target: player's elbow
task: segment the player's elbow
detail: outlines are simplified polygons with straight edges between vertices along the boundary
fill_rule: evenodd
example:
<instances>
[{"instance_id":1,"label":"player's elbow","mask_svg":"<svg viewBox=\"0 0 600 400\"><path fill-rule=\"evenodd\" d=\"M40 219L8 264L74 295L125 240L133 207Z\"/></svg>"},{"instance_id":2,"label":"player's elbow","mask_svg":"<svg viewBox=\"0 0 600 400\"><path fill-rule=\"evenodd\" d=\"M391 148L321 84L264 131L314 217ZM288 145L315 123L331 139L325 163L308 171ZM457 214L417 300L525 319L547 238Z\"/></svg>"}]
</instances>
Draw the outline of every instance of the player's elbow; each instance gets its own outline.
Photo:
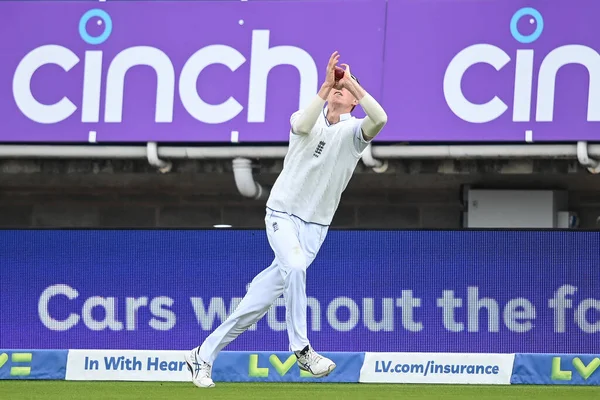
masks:
<instances>
[{"instance_id":1,"label":"player's elbow","mask_svg":"<svg viewBox=\"0 0 600 400\"><path fill-rule=\"evenodd\" d=\"M381 131L387 123L388 119L387 114L384 112L381 118L376 125L377 125L378 131Z\"/></svg>"},{"instance_id":2,"label":"player's elbow","mask_svg":"<svg viewBox=\"0 0 600 400\"><path fill-rule=\"evenodd\" d=\"M303 124L298 124L294 123L292 126L292 131L294 134L301 135L308 135L310 132L310 128L307 127L302 125Z\"/></svg>"},{"instance_id":3,"label":"player's elbow","mask_svg":"<svg viewBox=\"0 0 600 400\"><path fill-rule=\"evenodd\" d=\"M387 112L386 114L385 110L381 109L381 114L379 124L379 126L380 124L382 129L387 123L388 119Z\"/></svg>"},{"instance_id":4,"label":"player's elbow","mask_svg":"<svg viewBox=\"0 0 600 400\"><path fill-rule=\"evenodd\" d=\"M301 130L296 129L298 130L294 130L293 133L297 134L295 135L300 135L304 136L309 135L310 131L299 129Z\"/></svg>"},{"instance_id":5,"label":"player's elbow","mask_svg":"<svg viewBox=\"0 0 600 400\"><path fill-rule=\"evenodd\" d=\"M374 130L375 134L378 134L384 127L387 123L388 119L387 113L385 111L381 110L381 112L373 122L374 122Z\"/></svg>"}]
</instances>

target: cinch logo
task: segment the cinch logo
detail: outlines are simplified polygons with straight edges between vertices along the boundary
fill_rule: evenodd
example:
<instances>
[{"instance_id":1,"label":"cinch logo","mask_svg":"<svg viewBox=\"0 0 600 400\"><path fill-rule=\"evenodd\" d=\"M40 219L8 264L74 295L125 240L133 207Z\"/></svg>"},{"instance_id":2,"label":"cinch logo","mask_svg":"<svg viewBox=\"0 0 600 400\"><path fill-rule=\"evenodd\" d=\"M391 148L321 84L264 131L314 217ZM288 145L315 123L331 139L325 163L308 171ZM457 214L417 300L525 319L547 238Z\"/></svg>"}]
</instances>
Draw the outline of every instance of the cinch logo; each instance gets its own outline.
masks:
<instances>
[{"instance_id":1,"label":"cinch logo","mask_svg":"<svg viewBox=\"0 0 600 400\"><path fill-rule=\"evenodd\" d=\"M269 355L269 361L280 376L284 376L293 367L297 360L294 354L290 355L284 363L275 354ZM249 357L249 364L248 373L249 377L260 378L267 378L269 375L270 368L266 367L259 367L259 354L251 354ZM312 375L306 371L300 370L300 377L312 377Z\"/></svg>"},{"instance_id":2,"label":"cinch logo","mask_svg":"<svg viewBox=\"0 0 600 400\"><path fill-rule=\"evenodd\" d=\"M586 366L583 362L579 357L572 358L572 365L581 377L586 380L597 370L600 365L600 358L596 357ZM552 362L551 379L561 381L571 381L573 372L570 370L561 370L561 357L553 357Z\"/></svg>"},{"instance_id":3,"label":"cinch logo","mask_svg":"<svg viewBox=\"0 0 600 400\"><path fill-rule=\"evenodd\" d=\"M25 116L33 121L44 124L58 123L69 118L81 107L81 123L96 123L100 121L100 102L103 85L105 93L104 123L121 123L123 118L123 96L126 73L136 66L145 66L152 68L157 75L156 103L154 119L156 123L171 123L173 119L174 99L176 86L182 104L189 114L197 120L208 124L217 124L229 121L241 113L244 107L237 99L231 97L219 104L209 104L202 99L196 88L197 79L201 72L210 65L221 64L235 71L248 60L236 49L227 45L215 44L204 47L192 53L183 66L178 77L170 57L163 50L149 46L135 46L121 50L112 60L105 60L103 50L88 50L83 54L77 54L67 47L54 44L37 47L26 54L17 66L13 78L13 96L18 107ZM265 122L267 83L269 71L279 65L292 65L300 74L299 105L307 103L313 96L318 83L317 67L311 55L303 49L293 46L281 46L269 47L270 30L252 30L247 122ZM52 64L57 65L67 72L82 61L83 57L84 69L82 86L83 94L81 105L76 105L66 97L53 104L43 104L32 95L31 82L33 76L41 67ZM108 13L99 9L92 9L85 13L79 21L79 34L82 40L91 46L99 46L109 38L113 29L112 19ZM92 24L104 27L103 32L97 36L90 35L87 27ZM106 81L102 80L104 66L107 66Z\"/></svg>"},{"instance_id":4,"label":"cinch logo","mask_svg":"<svg viewBox=\"0 0 600 400\"><path fill-rule=\"evenodd\" d=\"M485 104L476 104L471 102L464 96L461 87L463 77L470 67L479 63L489 64L499 71L512 61L511 56L499 47L489 44L475 44L462 50L452 59L445 72L443 87L446 102L455 115L465 121L473 123L486 123L497 119L507 111L508 106L497 96ZM600 55L592 48L582 45L573 44L557 47L544 57L538 72L537 102L535 113L535 122L552 122L554 114L555 81L558 72L564 65L579 64L587 68L590 78L588 98L587 121L600 122ZM522 49L516 51L513 109L512 122L531 122L531 113L534 49ZM535 42L543 32L544 22L541 14L536 9L527 7L519 10L514 14L510 22L510 30L512 35L519 43L528 44ZM534 32L528 35L521 35L516 24L525 16L530 16L529 23L535 26Z\"/></svg>"},{"instance_id":5,"label":"cinch logo","mask_svg":"<svg viewBox=\"0 0 600 400\"><path fill-rule=\"evenodd\" d=\"M9 358L9 353L0 353L0 369L9 367L6 365L10 358L12 364L10 368L10 376L16 377L20 377L29 376L31 372L32 353L11 353Z\"/></svg>"}]
</instances>

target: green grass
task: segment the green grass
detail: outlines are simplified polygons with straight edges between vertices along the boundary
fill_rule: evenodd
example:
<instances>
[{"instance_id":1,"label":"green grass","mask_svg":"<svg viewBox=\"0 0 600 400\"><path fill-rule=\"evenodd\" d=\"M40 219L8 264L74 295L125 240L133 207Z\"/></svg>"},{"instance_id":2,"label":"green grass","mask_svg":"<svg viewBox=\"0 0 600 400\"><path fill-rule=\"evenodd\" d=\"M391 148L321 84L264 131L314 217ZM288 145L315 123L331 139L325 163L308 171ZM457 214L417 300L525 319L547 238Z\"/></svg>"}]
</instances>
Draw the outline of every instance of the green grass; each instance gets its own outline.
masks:
<instances>
[{"instance_id":1,"label":"green grass","mask_svg":"<svg viewBox=\"0 0 600 400\"><path fill-rule=\"evenodd\" d=\"M132 400L172 399L176 400L195 399L300 399L304 400L323 399L374 399L378 400L389 399L443 399L510 400L514 399L539 400L595 400L600 399L600 387L560 386L503 386L429 385L367 384L269 383L217 383L216 387L208 389L198 389L190 383L128 382L89 382L57 381L0 381L0 399L7 399L27 400L31 399L56 400L78 399L87 400L123 399Z\"/></svg>"}]
</instances>

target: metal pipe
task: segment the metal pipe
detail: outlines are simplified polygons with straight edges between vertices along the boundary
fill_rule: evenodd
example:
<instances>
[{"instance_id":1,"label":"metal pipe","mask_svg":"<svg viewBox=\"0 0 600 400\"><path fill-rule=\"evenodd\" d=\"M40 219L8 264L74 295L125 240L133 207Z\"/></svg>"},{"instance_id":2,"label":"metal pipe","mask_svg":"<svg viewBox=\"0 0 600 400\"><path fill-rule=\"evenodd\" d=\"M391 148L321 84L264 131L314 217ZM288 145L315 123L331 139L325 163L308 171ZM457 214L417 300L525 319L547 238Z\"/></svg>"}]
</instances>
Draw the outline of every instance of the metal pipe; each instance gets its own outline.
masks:
<instances>
[{"instance_id":1,"label":"metal pipe","mask_svg":"<svg viewBox=\"0 0 600 400\"><path fill-rule=\"evenodd\" d=\"M221 159L244 158L258 158L283 159L287 153L288 147L286 146L268 147L233 146L229 147L159 147L159 155L166 158L212 159Z\"/></svg>"},{"instance_id":2,"label":"metal pipe","mask_svg":"<svg viewBox=\"0 0 600 400\"><path fill-rule=\"evenodd\" d=\"M577 158L581 165L586 167L590 173L597 174L600 172L600 161L596 160L589 157L588 146L587 142L583 141L579 141L577 144Z\"/></svg>"},{"instance_id":3,"label":"metal pipe","mask_svg":"<svg viewBox=\"0 0 600 400\"><path fill-rule=\"evenodd\" d=\"M149 164L157 168L161 173L165 173L170 171L172 167L172 162L163 160L158 157L157 144L156 142L147 142L147 157Z\"/></svg>"},{"instance_id":4,"label":"metal pipe","mask_svg":"<svg viewBox=\"0 0 600 400\"><path fill-rule=\"evenodd\" d=\"M117 146L95 145L0 145L0 158L74 158L78 159L91 158L112 158L133 159L138 158L142 159L147 157L147 150L145 146Z\"/></svg>"},{"instance_id":5,"label":"metal pipe","mask_svg":"<svg viewBox=\"0 0 600 400\"><path fill-rule=\"evenodd\" d=\"M373 157L372 150L372 144L369 144L363 153L362 158L363 163L368 167L372 168L376 173L382 173L386 171L388 167L388 164L387 160L382 161Z\"/></svg>"},{"instance_id":6,"label":"metal pipe","mask_svg":"<svg viewBox=\"0 0 600 400\"><path fill-rule=\"evenodd\" d=\"M493 159L518 158L554 158L577 159L577 144L533 144L511 145L483 145L409 145L405 146L395 145L388 146L384 145L373 146L372 150L373 156L382 159L389 159L448 158L452 159L485 158ZM142 159L147 158L147 148L143 146L70 145L0 145L0 158L70 158L74 159L93 158L105 158ZM226 147L161 147L157 150L160 158L195 159L269 158L274 159L283 159L287 152L287 146L267 147L236 146ZM600 144L587 145L588 155L600 158Z\"/></svg>"},{"instance_id":7,"label":"metal pipe","mask_svg":"<svg viewBox=\"0 0 600 400\"><path fill-rule=\"evenodd\" d=\"M268 197L269 191L265 189L258 183L254 179L252 173L252 165L251 160L243 158L235 158L232 162L234 177L238 190L243 196L257 200Z\"/></svg>"},{"instance_id":8,"label":"metal pipe","mask_svg":"<svg viewBox=\"0 0 600 400\"><path fill-rule=\"evenodd\" d=\"M496 159L519 158L563 158L568 159L577 157L577 149L575 144L528 144L524 145L457 145L405 146L378 146L373 148L373 152L374 156L384 159L395 158L436 158L459 159L472 159L483 158ZM590 154L596 155L600 156L600 145L590 145L588 150Z\"/></svg>"},{"instance_id":9,"label":"metal pipe","mask_svg":"<svg viewBox=\"0 0 600 400\"><path fill-rule=\"evenodd\" d=\"M103 145L0 145L0 158L107 158L140 159L147 158L147 146ZM172 147L162 146L157 148L158 156L162 158L193 159L230 159L238 157L249 158L263 158L280 159L284 158L287 152L288 146L266 147L253 147L249 146L241 147L236 146L226 147Z\"/></svg>"}]
</instances>

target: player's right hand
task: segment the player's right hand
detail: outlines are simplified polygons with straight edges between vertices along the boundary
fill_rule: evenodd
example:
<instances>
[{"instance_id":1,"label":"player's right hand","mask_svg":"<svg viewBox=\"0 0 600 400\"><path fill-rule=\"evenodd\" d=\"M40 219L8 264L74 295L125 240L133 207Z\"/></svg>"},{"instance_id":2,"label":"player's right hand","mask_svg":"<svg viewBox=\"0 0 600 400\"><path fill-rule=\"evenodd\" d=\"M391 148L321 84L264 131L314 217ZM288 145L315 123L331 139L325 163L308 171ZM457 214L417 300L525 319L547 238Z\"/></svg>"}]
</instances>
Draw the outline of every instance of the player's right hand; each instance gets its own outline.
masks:
<instances>
[{"instance_id":1,"label":"player's right hand","mask_svg":"<svg viewBox=\"0 0 600 400\"><path fill-rule=\"evenodd\" d=\"M336 83L335 76L335 69L340 57L337 50L331 55L327 66L326 77L324 84L324 86L328 87L329 88L334 88L337 82Z\"/></svg>"}]
</instances>

